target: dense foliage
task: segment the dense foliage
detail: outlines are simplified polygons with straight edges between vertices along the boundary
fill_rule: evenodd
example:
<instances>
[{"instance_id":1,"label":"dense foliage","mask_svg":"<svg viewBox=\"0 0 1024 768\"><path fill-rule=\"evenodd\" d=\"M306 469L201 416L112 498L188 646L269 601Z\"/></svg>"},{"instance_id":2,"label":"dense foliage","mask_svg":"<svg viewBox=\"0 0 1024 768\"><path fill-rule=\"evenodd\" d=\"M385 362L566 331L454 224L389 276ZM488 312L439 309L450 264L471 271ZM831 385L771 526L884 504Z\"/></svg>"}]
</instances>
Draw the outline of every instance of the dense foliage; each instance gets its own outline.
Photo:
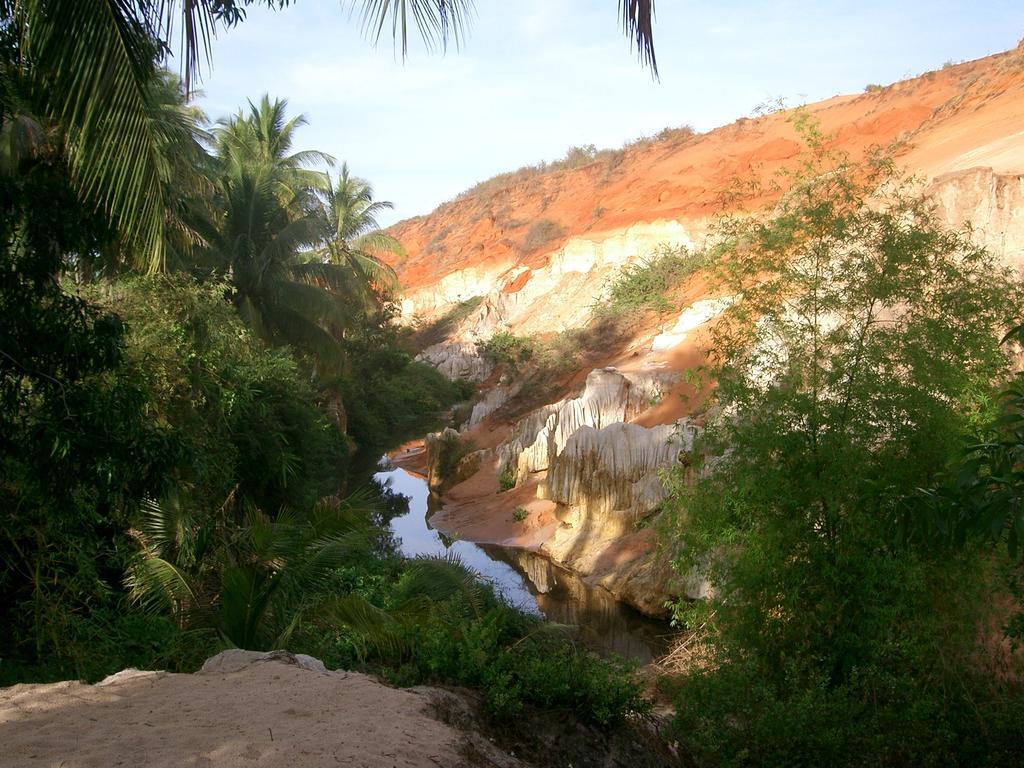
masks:
<instances>
[{"instance_id":1,"label":"dense foliage","mask_svg":"<svg viewBox=\"0 0 1024 768\"><path fill-rule=\"evenodd\" d=\"M325 610L326 621L307 627L297 644L329 662L348 668L363 666L403 685L441 682L481 689L488 711L497 718L510 718L529 710L570 712L585 721L604 726L619 724L629 714L646 712L650 706L631 667L616 660L604 660L572 641L569 627L550 624L508 606L490 587L481 583L455 559L421 558L399 565L389 573L355 582L358 586Z\"/></svg>"},{"instance_id":2,"label":"dense foliage","mask_svg":"<svg viewBox=\"0 0 1024 768\"><path fill-rule=\"evenodd\" d=\"M70 678L96 679L128 666L190 670L221 647L307 650L336 665L362 666L404 684L442 682L478 687L494 715L513 716L525 708L571 711L605 726L647 707L628 668L599 659L507 605L457 562L403 562L386 528L394 497L352 489L379 452L443 419L444 412L473 391L412 360L391 323L396 279L379 255L402 253L402 245L378 228L375 216L391 204L374 200L371 186L321 153L293 151L294 136L305 118L288 116L286 102L266 97L212 126L186 99L178 79L158 69L164 8L118 3L105 18L89 3L0 3L0 306L0 534L0 684ZM390 646L360 616L391 616ZM249 0L216 6L228 22L238 22ZM69 19L81 34L65 35Z\"/></svg>"},{"instance_id":3,"label":"dense foliage","mask_svg":"<svg viewBox=\"0 0 1024 768\"><path fill-rule=\"evenodd\" d=\"M925 514L918 491L943 482L945 470L957 461L963 438L994 415L993 386L1007 373L1009 359L998 339L1022 312L1021 289L987 252L936 225L927 201L908 192L883 161L860 167L832 157L812 126L810 164L771 216L724 221L716 271L723 291L738 298L714 331L716 402L700 447L672 477L672 544L683 572L695 568L714 585L714 597L703 604L678 605L679 618L693 628L703 627L703 656L680 681L678 725L700 763L712 765L1004 765L1024 742L1024 697L1018 683L1001 669L999 637L989 634L1008 589L1002 557L969 536L954 547L930 538L902 536L907 514Z\"/></svg>"},{"instance_id":4,"label":"dense foliage","mask_svg":"<svg viewBox=\"0 0 1024 768\"><path fill-rule=\"evenodd\" d=\"M125 372L125 328L121 319L69 292L54 278L71 258L80 262L112 238L103 220L82 209L70 188L66 169L57 157L45 156L29 163L20 177L0 174L0 307L5 319L0 330L0 523L0 620L5 628L0 641L0 679L20 678L26 665L43 664L47 678L95 674L98 655L117 654L120 662L143 663L152 658L148 647L167 635L160 623L126 615L117 589L129 548L125 534L137 501L146 493L161 493L171 483L165 469L179 461L185 450L174 431L145 417L146 390Z\"/></svg>"},{"instance_id":5,"label":"dense foliage","mask_svg":"<svg viewBox=\"0 0 1024 768\"><path fill-rule=\"evenodd\" d=\"M378 556L368 541L379 535L371 508L348 501L325 505L320 499L344 492L354 450L379 451L406 432L429 425L464 392L401 351L384 310L396 283L376 254L401 247L377 229L374 214L389 203L374 201L370 186L343 168L333 180L329 157L290 150L302 117L288 118L285 102L266 98L207 131L205 117L186 102L179 81L154 67L159 45L146 38L145 25L130 26L121 42L146 65L112 76L123 115L88 106L71 115L58 108L74 84L57 78L40 86L29 69L7 5L1 5L0 122L0 304L6 319L0 334L0 557L1 680L98 677L129 665L186 667L218 643L263 648L287 642L289 622L308 611L326 572L347 561ZM113 121L138 108L159 141L139 152L155 152L157 194L136 185L145 168L127 171L131 141L112 160L103 142L140 128L126 123L105 137L90 121ZM44 21L29 52L49 65L60 59L53 19ZM133 277L133 267L154 257L172 274ZM145 205L126 202L133 194L149 195ZM118 67L116 45L105 66ZM346 432L346 405L354 415Z\"/></svg>"}]
</instances>

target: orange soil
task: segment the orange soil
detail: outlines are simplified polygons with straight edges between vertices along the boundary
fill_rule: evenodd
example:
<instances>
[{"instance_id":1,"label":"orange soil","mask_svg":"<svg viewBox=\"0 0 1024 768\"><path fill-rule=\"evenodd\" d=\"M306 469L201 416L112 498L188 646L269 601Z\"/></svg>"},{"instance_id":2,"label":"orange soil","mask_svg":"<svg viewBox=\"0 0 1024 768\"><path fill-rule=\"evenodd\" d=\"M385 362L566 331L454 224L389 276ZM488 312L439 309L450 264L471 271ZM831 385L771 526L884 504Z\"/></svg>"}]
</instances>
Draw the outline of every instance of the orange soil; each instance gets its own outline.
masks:
<instances>
[{"instance_id":1,"label":"orange soil","mask_svg":"<svg viewBox=\"0 0 1024 768\"><path fill-rule=\"evenodd\" d=\"M770 189L781 171L797 161L804 148L788 110L755 119L744 118L700 136L677 135L624 150L616 158L599 160L587 167L538 175L502 188L495 186L442 205L430 215L401 222L390 231L404 243L408 255L393 263L407 291L430 287L454 271L491 264L529 268L512 272L501 289L505 294L519 291L532 279L530 269L542 268L569 237L602 237L601 233L645 222L677 220L699 235L712 217L739 205L722 195L731 184L758 182ZM806 107L836 148L857 159L876 147L891 147L898 164L927 180L978 167L990 167L997 173L1024 172L1024 52L1022 48L933 72L869 93L835 97ZM431 523L450 535L481 542L536 548L552 535L557 526L552 503L535 498L539 477L507 493L498 493L496 466L484 466L476 475L450 491ZM651 317L636 337L592 367L613 365L624 372L655 368L680 372L694 370L706 362L708 325L690 334L679 346L659 353L648 353L659 319ZM700 410L701 395L683 379L659 402L633 420L643 426L664 424ZM623 538L601 554L598 571L606 571L631 560L652 546L650 532L642 531ZM522 253L519 246L532 222L553 219L564 234L534 252ZM490 417L465 435L479 448L493 448L507 436L510 428ZM698 276L680 287L681 307L709 296L709 287ZM771 202L778 192L743 198L744 207L750 210ZM590 367L565 379L564 393L581 387ZM511 518L514 507L525 506L530 516L519 524Z\"/></svg>"},{"instance_id":2,"label":"orange soil","mask_svg":"<svg viewBox=\"0 0 1024 768\"><path fill-rule=\"evenodd\" d=\"M407 291L431 285L450 272L486 263L518 264L533 268L545 265L550 255L569 238L657 220L704 221L723 210L722 192L735 180L770 182L775 173L799 156L802 147L791 121L792 110L752 119L745 118L702 135L673 137L624 150L616 162L601 160L583 168L546 173L495 191L488 190L443 204L430 215L401 222L390 230L404 243L408 255L393 262ZM835 138L835 146L857 157L872 147L898 143L897 162L928 178L985 165L1000 173L1024 168L1024 50L1018 49L902 81L873 93L839 96L805 107ZM518 248L532 222L550 218L562 227L565 234L533 253L523 254ZM529 279L529 273L520 273L503 290L517 292Z\"/></svg>"}]
</instances>

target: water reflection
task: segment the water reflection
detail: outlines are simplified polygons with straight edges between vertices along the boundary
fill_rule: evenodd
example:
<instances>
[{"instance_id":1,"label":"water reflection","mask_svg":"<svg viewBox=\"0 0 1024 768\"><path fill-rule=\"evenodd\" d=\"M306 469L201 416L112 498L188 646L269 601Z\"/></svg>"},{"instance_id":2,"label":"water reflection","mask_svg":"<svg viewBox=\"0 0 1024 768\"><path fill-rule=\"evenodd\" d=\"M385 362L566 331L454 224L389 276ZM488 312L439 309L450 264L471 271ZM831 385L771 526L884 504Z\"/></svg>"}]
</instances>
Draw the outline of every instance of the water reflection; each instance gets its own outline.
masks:
<instances>
[{"instance_id":1,"label":"water reflection","mask_svg":"<svg viewBox=\"0 0 1024 768\"><path fill-rule=\"evenodd\" d=\"M616 600L604 588L587 586L579 577L542 556L522 550L449 539L429 525L430 496L425 480L400 469L377 472L374 479L409 499L409 512L392 519L391 528L406 556L457 554L464 564L476 571L518 608L554 622L578 626L584 640L602 653L614 653L646 663L665 651L668 626L664 623L650 619Z\"/></svg>"}]
</instances>

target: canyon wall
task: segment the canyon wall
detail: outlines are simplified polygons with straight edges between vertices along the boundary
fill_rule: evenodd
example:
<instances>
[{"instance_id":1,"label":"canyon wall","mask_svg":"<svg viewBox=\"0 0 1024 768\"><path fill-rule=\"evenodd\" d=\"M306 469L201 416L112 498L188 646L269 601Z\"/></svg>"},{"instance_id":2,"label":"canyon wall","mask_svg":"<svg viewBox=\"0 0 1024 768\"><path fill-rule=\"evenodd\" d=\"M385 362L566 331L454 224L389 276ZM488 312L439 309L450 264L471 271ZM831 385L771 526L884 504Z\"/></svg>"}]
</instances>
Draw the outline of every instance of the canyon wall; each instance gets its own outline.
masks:
<instances>
[{"instance_id":1,"label":"canyon wall","mask_svg":"<svg viewBox=\"0 0 1024 768\"><path fill-rule=\"evenodd\" d=\"M405 242L409 256L394 264L406 288L403 317L421 322L442 317L460 303L474 298L478 305L450 328L447 339L420 355L449 375L482 382L481 395L465 423L462 439L484 445L460 476L477 478L481 501L492 506L497 483L479 483L481 472L516 483L515 500L532 493L554 520L529 541L542 552L647 613L662 616L666 600L675 595L699 596L707 587L698 580L673 578L646 524L665 493L659 478L691 444L697 428L692 392L684 380L704 362L700 341L705 329L732 301L692 279L672 296L673 312L648 315L626 340L609 340L602 364L558 381L564 396L511 421L500 416L504 403L523 394L527 384L512 371L497 371L477 353L477 345L500 330L533 337L584 326L610 282L625 266L645 260L660 246L703 248L719 214L736 212L735 203L724 194L737 180L770 189L780 169L794 165L803 150L789 111L741 121L702 135L680 130L598 158L588 167L513 176L501 183L487 183L427 216L398 225L393 232ZM857 159L879 146L889 146L898 165L917 177L934 202L937 218L951 228L971 227L973 239L1019 273L1024 266L1024 56L1020 49L930 73L869 93L839 97L804 107L832 137L832 148ZM551 241L527 248L531 224L550 222ZM771 206L776 192L744 197L747 207ZM515 528L503 531L504 541L515 541ZM474 497L466 492L460 497L463 510Z\"/></svg>"}]
</instances>

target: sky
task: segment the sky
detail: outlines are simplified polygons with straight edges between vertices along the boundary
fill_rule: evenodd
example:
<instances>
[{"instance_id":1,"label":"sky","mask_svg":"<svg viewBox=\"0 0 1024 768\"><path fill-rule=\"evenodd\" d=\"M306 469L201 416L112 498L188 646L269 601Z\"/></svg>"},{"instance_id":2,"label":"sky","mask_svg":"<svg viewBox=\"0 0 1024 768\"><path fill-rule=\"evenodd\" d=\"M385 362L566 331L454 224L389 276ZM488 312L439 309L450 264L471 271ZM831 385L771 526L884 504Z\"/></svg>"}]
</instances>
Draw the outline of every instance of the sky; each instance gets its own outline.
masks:
<instances>
[{"instance_id":1,"label":"sky","mask_svg":"<svg viewBox=\"0 0 1024 768\"><path fill-rule=\"evenodd\" d=\"M372 182L376 197L396 204L381 225L428 212L479 181L522 166L557 159L572 145L615 147L640 136L687 124L702 132L754 113L759 105L783 99L788 107L911 77L952 62L974 59L1012 47L1024 36L1024 2L1002 0L658 0L655 33L660 82L639 64L617 21L617 0L476 0L476 17L464 46L440 54L412 43L405 62L387 37L374 47L343 0L294 0L291 7L277 11L255 6L241 25L217 34L211 66L204 72L199 103L213 120L234 112L265 94L288 99L290 114L304 114L310 123L297 133L298 149L318 149L348 163L353 173Z\"/></svg>"}]
</instances>

